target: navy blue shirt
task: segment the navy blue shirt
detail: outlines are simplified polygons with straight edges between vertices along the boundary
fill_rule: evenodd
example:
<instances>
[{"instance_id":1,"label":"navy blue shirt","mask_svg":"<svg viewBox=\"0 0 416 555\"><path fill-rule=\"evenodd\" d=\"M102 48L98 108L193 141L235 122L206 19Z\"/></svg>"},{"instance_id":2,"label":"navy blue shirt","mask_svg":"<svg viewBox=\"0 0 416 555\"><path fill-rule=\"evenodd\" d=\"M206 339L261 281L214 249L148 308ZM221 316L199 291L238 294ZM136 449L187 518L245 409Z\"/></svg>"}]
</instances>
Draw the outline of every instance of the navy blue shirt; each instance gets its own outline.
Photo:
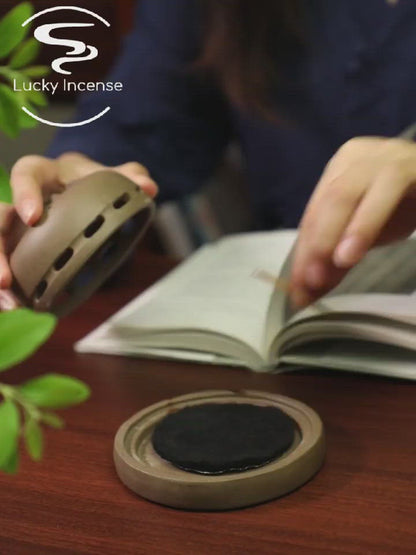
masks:
<instances>
[{"instance_id":1,"label":"navy blue shirt","mask_svg":"<svg viewBox=\"0 0 416 555\"><path fill-rule=\"evenodd\" d=\"M122 53L108 80L124 82L124 92L88 94L81 100L75 120L83 120L96 114L109 105L112 111L98 121L85 127L61 130L50 151L53 156L69 150L80 151L105 164L116 165L135 159L147 166L160 187L162 199L172 199L196 191L214 171L227 144L234 137L240 142L248 175L253 208L262 227L296 226L328 160L345 141L355 136L366 135L395 136L416 120L416 1L401 0L393 7L383 0L304 0L309 22L307 47L288 57L276 96L276 105L284 118L279 125L250 116L230 104L218 90L209 86L188 70L201 45L198 0L143 0L139 3L134 31L127 39Z\"/></svg>"}]
</instances>

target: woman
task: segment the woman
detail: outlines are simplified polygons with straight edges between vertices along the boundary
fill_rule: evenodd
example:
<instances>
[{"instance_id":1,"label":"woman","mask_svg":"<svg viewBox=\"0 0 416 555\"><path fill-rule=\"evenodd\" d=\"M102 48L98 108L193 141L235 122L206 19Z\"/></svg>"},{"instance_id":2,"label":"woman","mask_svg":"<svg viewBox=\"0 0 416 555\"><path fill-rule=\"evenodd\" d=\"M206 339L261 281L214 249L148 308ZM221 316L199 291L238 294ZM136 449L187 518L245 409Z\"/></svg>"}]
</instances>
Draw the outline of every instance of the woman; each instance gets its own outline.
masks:
<instances>
[{"instance_id":1,"label":"woman","mask_svg":"<svg viewBox=\"0 0 416 555\"><path fill-rule=\"evenodd\" d=\"M195 190L213 172L227 143L233 138L240 142L246 163L254 212L263 228L301 225L292 274L292 299L299 307L308 304L336 285L373 245L407 236L416 228L416 146L410 141L393 138L416 119L416 6L412 0L297 0L142 0L138 5L136 25L109 80L124 82L124 93L91 94L82 100L76 120L91 117L110 104L111 113L89 126L60 132L48 158L28 156L18 161L11 173L16 212L29 226L37 223L42 211L42 196L105 165L133 179L150 194L155 196L158 184L161 199L174 198ZM12 280L7 262L8 232L15 211L1 205L0 213L3 242L0 258L0 281L2 305L10 308L14 302L6 291Z\"/></svg>"}]
</instances>

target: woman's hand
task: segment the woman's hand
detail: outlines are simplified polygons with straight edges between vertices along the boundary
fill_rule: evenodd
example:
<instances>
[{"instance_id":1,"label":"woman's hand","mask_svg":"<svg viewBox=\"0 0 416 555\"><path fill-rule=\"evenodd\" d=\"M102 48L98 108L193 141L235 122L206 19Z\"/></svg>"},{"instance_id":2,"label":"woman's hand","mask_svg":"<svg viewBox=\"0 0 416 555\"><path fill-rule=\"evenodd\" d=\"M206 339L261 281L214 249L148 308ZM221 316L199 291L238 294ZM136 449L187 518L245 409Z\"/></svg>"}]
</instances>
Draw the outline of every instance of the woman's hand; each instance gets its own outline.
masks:
<instances>
[{"instance_id":1,"label":"woman's hand","mask_svg":"<svg viewBox=\"0 0 416 555\"><path fill-rule=\"evenodd\" d=\"M146 168L136 162L132 162L116 167L106 167L78 153L68 153L55 160L50 159L39 156L27 156L19 160L15 165L11 174L11 184L13 192L14 207L0 203L0 310L11 310L17 306L17 301L9 290L12 282L12 276L8 262L8 255L15 246L15 241L13 237L19 219L27 225L32 226L37 223L43 213L43 201L51 194L62 191L70 182L103 169L111 169L129 178L142 188L148 195L154 197L157 193L157 185L150 177Z\"/></svg>"},{"instance_id":2,"label":"woman's hand","mask_svg":"<svg viewBox=\"0 0 416 555\"><path fill-rule=\"evenodd\" d=\"M292 301L299 307L308 305L337 285L351 268L360 261L371 247L407 237L416 229L416 144L405 140L373 137L354 138L344 144L330 161L308 205L301 223L299 237L295 252L291 281Z\"/></svg>"}]
</instances>

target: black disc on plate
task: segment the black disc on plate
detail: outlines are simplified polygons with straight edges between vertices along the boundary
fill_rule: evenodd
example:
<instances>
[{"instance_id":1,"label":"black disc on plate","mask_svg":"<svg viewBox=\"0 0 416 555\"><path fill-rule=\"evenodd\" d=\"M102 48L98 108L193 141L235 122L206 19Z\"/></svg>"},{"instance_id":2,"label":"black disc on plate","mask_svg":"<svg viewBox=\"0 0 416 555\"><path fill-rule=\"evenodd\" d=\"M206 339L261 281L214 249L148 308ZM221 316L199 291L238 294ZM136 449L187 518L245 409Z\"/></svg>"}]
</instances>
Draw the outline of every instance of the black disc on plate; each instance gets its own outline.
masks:
<instances>
[{"instance_id":1,"label":"black disc on plate","mask_svg":"<svg viewBox=\"0 0 416 555\"><path fill-rule=\"evenodd\" d=\"M155 427L152 439L153 446L158 455L177 467L190 472L214 475L241 472L260 467L280 457L294 442L296 426L294 420L278 408L251 404L228 404L213 403L188 407L167 416Z\"/></svg>"}]
</instances>

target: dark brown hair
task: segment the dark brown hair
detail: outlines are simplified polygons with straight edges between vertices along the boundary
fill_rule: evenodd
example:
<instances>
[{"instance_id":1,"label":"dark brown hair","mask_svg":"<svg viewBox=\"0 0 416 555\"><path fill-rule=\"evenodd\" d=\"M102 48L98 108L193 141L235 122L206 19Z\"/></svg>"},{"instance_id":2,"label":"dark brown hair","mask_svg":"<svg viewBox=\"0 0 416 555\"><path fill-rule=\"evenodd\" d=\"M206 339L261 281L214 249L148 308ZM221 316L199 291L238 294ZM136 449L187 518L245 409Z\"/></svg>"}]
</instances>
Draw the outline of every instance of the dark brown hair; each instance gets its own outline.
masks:
<instances>
[{"instance_id":1,"label":"dark brown hair","mask_svg":"<svg viewBox=\"0 0 416 555\"><path fill-rule=\"evenodd\" d=\"M204 0L205 44L197 66L212 71L228 96L234 103L251 111L260 112L264 115L270 115L270 88L276 83L278 61L284 57L288 50L301 44L303 39L300 0Z\"/></svg>"}]
</instances>

